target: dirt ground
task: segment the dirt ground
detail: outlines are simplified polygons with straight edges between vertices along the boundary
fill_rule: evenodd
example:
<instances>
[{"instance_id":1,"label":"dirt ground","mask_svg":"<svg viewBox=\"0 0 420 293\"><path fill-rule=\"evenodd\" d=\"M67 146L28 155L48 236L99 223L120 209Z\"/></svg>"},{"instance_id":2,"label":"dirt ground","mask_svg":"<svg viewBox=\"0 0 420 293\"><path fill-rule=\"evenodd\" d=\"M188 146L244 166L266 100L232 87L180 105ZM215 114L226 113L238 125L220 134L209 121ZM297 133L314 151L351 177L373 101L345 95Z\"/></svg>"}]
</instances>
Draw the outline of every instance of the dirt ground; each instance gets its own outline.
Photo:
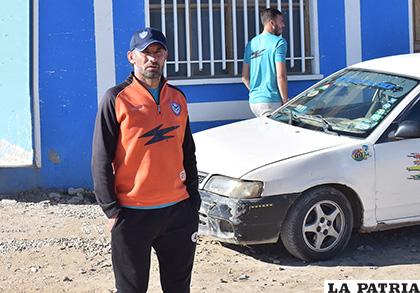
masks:
<instances>
[{"instance_id":1,"label":"dirt ground","mask_svg":"<svg viewBox=\"0 0 420 293\"><path fill-rule=\"evenodd\" d=\"M109 246L110 235L106 228L106 220L97 205L93 204L91 199L81 196L76 200L65 194L49 193L51 194L28 194L16 196L0 195L0 292L115 292ZM192 281L192 292L323 292L324 279L340 279L385 280L420 279L420 226L368 234L354 234L345 252L332 260L313 263L305 263L290 256L281 245L266 245L247 247L224 245L208 237L200 237L198 244ZM153 254L149 292L161 292L159 282L157 262Z\"/></svg>"}]
</instances>

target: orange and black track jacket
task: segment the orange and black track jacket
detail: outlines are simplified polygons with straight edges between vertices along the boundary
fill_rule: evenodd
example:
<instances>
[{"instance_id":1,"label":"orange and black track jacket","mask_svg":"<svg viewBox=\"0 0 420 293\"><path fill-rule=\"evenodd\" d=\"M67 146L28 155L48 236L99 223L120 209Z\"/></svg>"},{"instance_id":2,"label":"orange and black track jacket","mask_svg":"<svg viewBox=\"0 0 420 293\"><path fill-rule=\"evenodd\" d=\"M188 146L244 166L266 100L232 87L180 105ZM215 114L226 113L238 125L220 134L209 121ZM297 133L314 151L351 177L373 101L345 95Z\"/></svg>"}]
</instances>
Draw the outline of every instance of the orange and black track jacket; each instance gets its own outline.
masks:
<instances>
[{"instance_id":1,"label":"orange and black track jacket","mask_svg":"<svg viewBox=\"0 0 420 293\"><path fill-rule=\"evenodd\" d=\"M101 101L98 110L94 132L92 156L92 172L94 183L94 189L97 200L106 215L110 217L119 212L121 206L143 207L163 205L183 200L190 197L195 209L199 208L200 202L195 152L195 147L189 124L186 98L180 90L163 80L157 104L151 94L132 73L124 82L108 90Z\"/></svg>"}]
</instances>

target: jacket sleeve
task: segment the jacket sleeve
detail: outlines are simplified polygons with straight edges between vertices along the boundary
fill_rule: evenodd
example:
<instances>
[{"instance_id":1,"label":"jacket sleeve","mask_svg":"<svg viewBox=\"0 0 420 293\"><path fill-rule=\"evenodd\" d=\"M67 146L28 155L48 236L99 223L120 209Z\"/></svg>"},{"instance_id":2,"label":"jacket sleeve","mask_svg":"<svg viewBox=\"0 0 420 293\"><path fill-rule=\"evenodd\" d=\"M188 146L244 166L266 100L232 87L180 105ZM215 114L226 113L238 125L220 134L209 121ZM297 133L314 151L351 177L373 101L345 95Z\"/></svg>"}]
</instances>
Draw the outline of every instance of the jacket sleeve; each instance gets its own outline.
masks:
<instances>
[{"instance_id":1,"label":"jacket sleeve","mask_svg":"<svg viewBox=\"0 0 420 293\"><path fill-rule=\"evenodd\" d=\"M116 118L115 105L115 97L109 89L105 94L98 108L95 125L92 148L92 159L91 163L94 186L94 192L98 203L108 218L116 215L120 209L117 199L115 190L114 173L112 164L118 140L119 130L119 125Z\"/></svg>"},{"instance_id":2,"label":"jacket sleeve","mask_svg":"<svg viewBox=\"0 0 420 293\"><path fill-rule=\"evenodd\" d=\"M193 207L197 211L199 210L201 203L201 199L198 190L198 173L196 164L195 147L190 127L189 120L188 118L184 136L183 147L183 155L184 157L183 164L186 174L186 179L185 184L187 188L187 191L190 197Z\"/></svg>"}]
</instances>

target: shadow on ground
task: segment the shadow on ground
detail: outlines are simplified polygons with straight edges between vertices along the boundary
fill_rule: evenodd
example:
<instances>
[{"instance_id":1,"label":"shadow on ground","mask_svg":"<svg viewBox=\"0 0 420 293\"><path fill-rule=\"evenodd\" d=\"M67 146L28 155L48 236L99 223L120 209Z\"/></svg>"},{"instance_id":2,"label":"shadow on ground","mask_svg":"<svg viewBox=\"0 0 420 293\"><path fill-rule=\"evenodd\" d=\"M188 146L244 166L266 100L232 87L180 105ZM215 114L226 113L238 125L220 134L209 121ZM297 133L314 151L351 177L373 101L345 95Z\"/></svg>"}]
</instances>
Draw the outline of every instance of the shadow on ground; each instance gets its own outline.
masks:
<instances>
[{"instance_id":1,"label":"shadow on ground","mask_svg":"<svg viewBox=\"0 0 420 293\"><path fill-rule=\"evenodd\" d=\"M81 189L73 189L71 188L67 190L50 189L52 190L42 189L37 189L25 192L21 192L12 194L0 194L0 200L9 200L24 203L38 203L48 201L52 204L96 204L96 200L94 195L92 191Z\"/></svg>"},{"instance_id":2,"label":"shadow on ground","mask_svg":"<svg viewBox=\"0 0 420 293\"><path fill-rule=\"evenodd\" d=\"M308 263L300 260L290 255L281 243L266 245L242 246L227 244L223 244L223 246L261 261L269 263L277 264L281 266L292 266L299 267L310 266L332 267L337 266L382 267L394 265L413 264L420 264L420 225L416 226L366 234L354 233L346 249L341 254L330 260ZM51 204L97 204L94 195L91 191L84 190L73 194L69 194L70 189L66 191L52 190L34 190L27 192L4 195L0 194L0 200L10 200L18 202L36 203L47 201Z\"/></svg>"},{"instance_id":3,"label":"shadow on ground","mask_svg":"<svg viewBox=\"0 0 420 293\"><path fill-rule=\"evenodd\" d=\"M331 260L314 262L310 263L295 258L289 254L281 243L274 244L247 246L240 246L228 244L223 244L226 248L234 250L264 262L272 263L284 266L310 266L332 267L336 266L381 267L396 265L411 264L420 264L420 226L408 227L379 232L369 233L370 234L353 233L352 237L346 249L340 254Z\"/></svg>"}]
</instances>

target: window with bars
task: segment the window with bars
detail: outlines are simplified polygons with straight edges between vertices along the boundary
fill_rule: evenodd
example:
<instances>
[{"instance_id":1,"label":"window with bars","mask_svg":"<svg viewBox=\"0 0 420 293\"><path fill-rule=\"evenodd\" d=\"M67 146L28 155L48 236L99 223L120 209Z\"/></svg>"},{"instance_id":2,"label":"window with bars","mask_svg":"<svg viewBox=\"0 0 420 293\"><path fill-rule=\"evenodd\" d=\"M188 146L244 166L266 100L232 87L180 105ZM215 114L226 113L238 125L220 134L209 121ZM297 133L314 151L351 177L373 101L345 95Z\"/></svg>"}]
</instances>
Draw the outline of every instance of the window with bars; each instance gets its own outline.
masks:
<instances>
[{"instance_id":1,"label":"window with bars","mask_svg":"<svg viewBox=\"0 0 420 293\"><path fill-rule=\"evenodd\" d=\"M185 79L195 78L200 79L237 77L241 75L244 50L246 43L254 36L262 31L262 26L260 20L260 11L267 7L276 8L282 11L286 25L283 34L289 45L286 61L289 75L312 74L312 62L314 58L311 52L309 0L266 0L262 1L234 0L146 0L146 25L160 29L167 37L169 52L165 73L170 79Z\"/></svg>"}]
</instances>

